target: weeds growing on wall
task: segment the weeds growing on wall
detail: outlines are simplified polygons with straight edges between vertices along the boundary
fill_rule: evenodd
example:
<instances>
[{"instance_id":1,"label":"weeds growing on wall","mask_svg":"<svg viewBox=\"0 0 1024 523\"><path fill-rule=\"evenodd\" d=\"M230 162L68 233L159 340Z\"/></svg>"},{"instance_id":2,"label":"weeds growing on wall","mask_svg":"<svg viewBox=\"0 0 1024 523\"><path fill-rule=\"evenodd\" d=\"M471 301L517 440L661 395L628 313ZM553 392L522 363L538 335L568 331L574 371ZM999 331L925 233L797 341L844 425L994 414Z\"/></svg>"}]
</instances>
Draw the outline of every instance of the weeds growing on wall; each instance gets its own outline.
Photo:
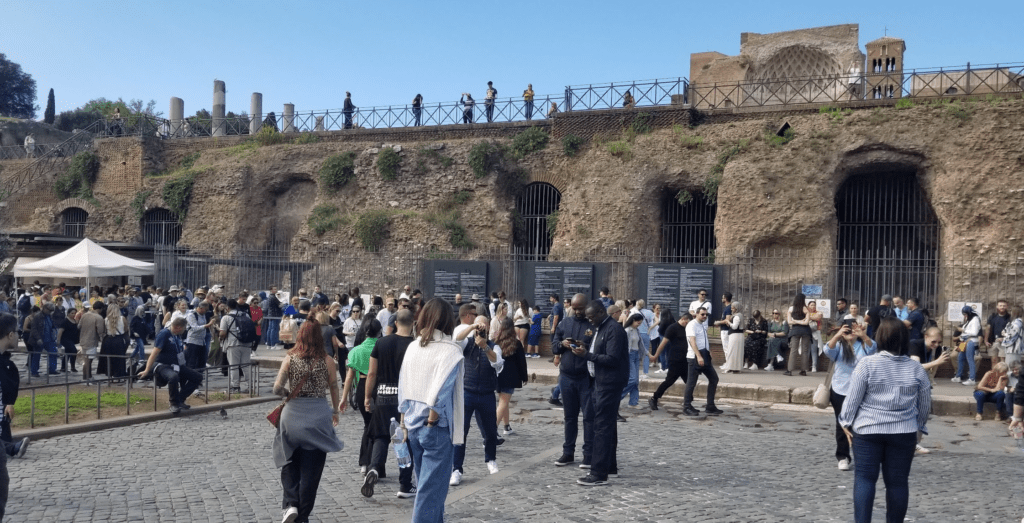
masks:
<instances>
[{"instance_id":1,"label":"weeds growing on wall","mask_svg":"<svg viewBox=\"0 0 1024 523\"><path fill-rule=\"evenodd\" d=\"M717 193L724 174L725 167L730 160L749 147L750 139L741 139L737 143L730 146L723 150L719 155L716 164L712 167L711 171L702 184L703 191L706 202L710 205L715 205L717 202Z\"/></svg>"},{"instance_id":2,"label":"weeds growing on wall","mask_svg":"<svg viewBox=\"0 0 1024 523\"><path fill-rule=\"evenodd\" d=\"M946 115L952 119L954 123L954 126L958 127L970 121L971 117L973 116L974 108L966 103L962 103L958 101L954 101L953 103L950 103L946 109Z\"/></svg>"},{"instance_id":3,"label":"weeds growing on wall","mask_svg":"<svg viewBox=\"0 0 1024 523\"><path fill-rule=\"evenodd\" d=\"M539 127L531 126L531 127L517 134L512 140L511 150L517 159L521 159L531 153L542 149L546 146L549 140L549 134Z\"/></svg>"},{"instance_id":4,"label":"weeds growing on wall","mask_svg":"<svg viewBox=\"0 0 1024 523\"><path fill-rule=\"evenodd\" d=\"M320 204L313 208L311 213L307 221L308 226L317 236L321 236L325 233L336 229L342 223L343 218L338 207L328 204Z\"/></svg>"},{"instance_id":5,"label":"weeds growing on wall","mask_svg":"<svg viewBox=\"0 0 1024 523\"><path fill-rule=\"evenodd\" d=\"M195 170L186 170L181 174L166 181L162 190L162 197L169 210L173 211L177 216L179 221L183 221L188 212L194 184L200 172Z\"/></svg>"},{"instance_id":6,"label":"weeds growing on wall","mask_svg":"<svg viewBox=\"0 0 1024 523\"><path fill-rule=\"evenodd\" d=\"M608 142L606 146L609 153L614 156L618 157L623 160L628 160L632 155L631 147L629 143L623 139L619 141Z\"/></svg>"},{"instance_id":7,"label":"weeds growing on wall","mask_svg":"<svg viewBox=\"0 0 1024 523\"><path fill-rule=\"evenodd\" d=\"M557 227L559 216L559 211L555 210L546 217L547 231L550 238L554 238Z\"/></svg>"},{"instance_id":8,"label":"weeds growing on wall","mask_svg":"<svg viewBox=\"0 0 1024 523\"><path fill-rule=\"evenodd\" d=\"M267 146L279 144L289 141L289 139L283 134L279 132L275 127L264 125L254 137L254 140L261 146Z\"/></svg>"},{"instance_id":9,"label":"weeds growing on wall","mask_svg":"<svg viewBox=\"0 0 1024 523\"><path fill-rule=\"evenodd\" d=\"M707 121L707 115L703 112L691 106L688 111L689 128L693 129L703 124Z\"/></svg>"},{"instance_id":10,"label":"weeds growing on wall","mask_svg":"<svg viewBox=\"0 0 1024 523\"><path fill-rule=\"evenodd\" d=\"M147 190L137 193L131 202L130 207L133 211L136 222L141 222L142 219L146 210L146 202L153 191L151 190Z\"/></svg>"},{"instance_id":11,"label":"weeds growing on wall","mask_svg":"<svg viewBox=\"0 0 1024 523\"><path fill-rule=\"evenodd\" d=\"M562 138L563 150L566 156L571 157L575 156L581 149L584 143L583 139L573 134L568 134Z\"/></svg>"},{"instance_id":12,"label":"weeds growing on wall","mask_svg":"<svg viewBox=\"0 0 1024 523\"><path fill-rule=\"evenodd\" d=\"M824 114L828 116L833 123L841 123L845 116L852 114L853 110L848 108L842 109L834 106L826 105L819 108L819 114Z\"/></svg>"},{"instance_id":13,"label":"weeds growing on wall","mask_svg":"<svg viewBox=\"0 0 1024 523\"><path fill-rule=\"evenodd\" d=\"M677 136L681 145L686 148L691 149L699 149L703 144L703 137L689 133L682 125L673 125L673 131Z\"/></svg>"},{"instance_id":14,"label":"weeds growing on wall","mask_svg":"<svg viewBox=\"0 0 1024 523\"><path fill-rule=\"evenodd\" d=\"M386 181L392 181L397 179L399 170L401 163L401 156L392 147L385 147L379 152L377 160L377 169L382 179Z\"/></svg>"},{"instance_id":15,"label":"weeds growing on wall","mask_svg":"<svg viewBox=\"0 0 1024 523\"><path fill-rule=\"evenodd\" d=\"M362 246L365 250L372 251L377 251L382 247L389 235L389 228L391 221L391 214L386 210L372 210L361 214L354 224L354 228Z\"/></svg>"},{"instance_id":16,"label":"weeds growing on wall","mask_svg":"<svg viewBox=\"0 0 1024 523\"><path fill-rule=\"evenodd\" d=\"M776 133L768 131L765 135L765 141L770 147L777 148L781 147L790 142L795 138L795 131L790 127L784 131L782 136L780 136Z\"/></svg>"},{"instance_id":17,"label":"weeds growing on wall","mask_svg":"<svg viewBox=\"0 0 1024 523\"><path fill-rule=\"evenodd\" d=\"M909 98L901 98L896 102L895 107L897 109L907 109L913 107L914 105L913 101Z\"/></svg>"},{"instance_id":18,"label":"weeds growing on wall","mask_svg":"<svg viewBox=\"0 0 1024 523\"><path fill-rule=\"evenodd\" d=\"M486 141L475 144L471 147L468 157L468 162L472 171L477 178L481 178L485 177L493 170L501 165L504 156L507 150L506 146L493 142Z\"/></svg>"},{"instance_id":19,"label":"weeds growing on wall","mask_svg":"<svg viewBox=\"0 0 1024 523\"><path fill-rule=\"evenodd\" d=\"M417 161L413 173L421 175L426 174L427 170L427 163L430 161L436 162L444 168L450 167L454 164L455 160L449 156L443 155L439 150L423 147L417 150Z\"/></svg>"},{"instance_id":20,"label":"weeds growing on wall","mask_svg":"<svg viewBox=\"0 0 1024 523\"><path fill-rule=\"evenodd\" d=\"M183 169L191 169L195 163L201 155L201 152L194 152L184 157L179 163L179 167Z\"/></svg>"},{"instance_id":21,"label":"weeds growing on wall","mask_svg":"<svg viewBox=\"0 0 1024 523\"><path fill-rule=\"evenodd\" d=\"M328 157L324 162L319 172L319 178L321 186L328 192L334 192L342 188L355 177L355 163L356 153L352 151L349 151Z\"/></svg>"},{"instance_id":22,"label":"weeds growing on wall","mask_svg":"<svg viewBox=\"0 0 1024 523\"><path fill-rule=\"evenodd\" d=\"M303 132L296 138L295 138L293 143L302 145L305 144L312 144L317 143L321 140L319 136L311 132Z\"/></svg>"},{"instance_id":23,"label":"weeds growing on wall","mask_svg":"<svg viewBox=\"0 0 1024 523\"><path fill-rule=\"evenodd\" d=\"M95 181L99 170L100 164L98 157L92 151L85 151L74 156L67 169L54 180L53 189L59 199L75 197L89 200L93 199L92 190L92 185Z\"/></svg>"},{"instance_id":24,"label":"weeds growing on wall","mask_svg":"<svg viewBox=\"0 0 1024 523\"><path fill-rule=\"evenodd\" d=\"M689 191L684 189L679 191L676 196L676 199L681 206L685 206L688 203L693 199L692 193Z\"/></svg>"}]
</instances>

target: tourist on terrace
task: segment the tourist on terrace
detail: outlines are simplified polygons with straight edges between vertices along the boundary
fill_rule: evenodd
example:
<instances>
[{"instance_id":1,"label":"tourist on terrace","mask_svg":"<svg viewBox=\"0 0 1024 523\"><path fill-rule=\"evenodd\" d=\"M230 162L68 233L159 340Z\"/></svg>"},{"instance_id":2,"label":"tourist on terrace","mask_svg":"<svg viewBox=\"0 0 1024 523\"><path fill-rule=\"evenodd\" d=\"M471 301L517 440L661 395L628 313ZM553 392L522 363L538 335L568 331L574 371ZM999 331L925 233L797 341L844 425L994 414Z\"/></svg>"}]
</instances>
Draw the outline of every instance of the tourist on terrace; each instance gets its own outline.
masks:
<instances>
[{"instance_id":1,"label":"tourist on terrace","mask_svg":"<svg viewBox=\"0 0 1024 523\"><path fill-rule=\"evenodd\" d=\"M463 124L473 123L473 110L475 102L470 93L463 93L460 99L460 104L464 105L463 114Z\"/></svg>"}]
</instances>

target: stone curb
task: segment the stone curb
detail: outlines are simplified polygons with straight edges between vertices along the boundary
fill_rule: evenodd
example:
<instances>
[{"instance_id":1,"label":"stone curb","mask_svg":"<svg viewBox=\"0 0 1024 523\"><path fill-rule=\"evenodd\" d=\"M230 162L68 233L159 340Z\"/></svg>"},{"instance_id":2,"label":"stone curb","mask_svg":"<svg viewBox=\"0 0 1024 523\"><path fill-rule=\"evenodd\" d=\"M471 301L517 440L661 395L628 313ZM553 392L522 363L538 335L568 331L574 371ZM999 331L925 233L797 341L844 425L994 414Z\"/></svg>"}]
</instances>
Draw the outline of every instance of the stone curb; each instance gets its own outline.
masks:
<instances>
[{"instance_id":1,"label":"stone curb","mask_svg":"<svg viewBox=\"0 0 1024 523\"><path fill-rule=\"evenodd\" d=\"M716 394L717 398L731 399L811 406L815 387L794 387L720 382ZM976 404L973 398L956 396L932 395L932 415L974 417ZM532 373L530 382L551 385L557 384L557 375ZM653 393L661 382L654 380L642 380L639 387L641 393ZM665 392L667 396L684 397L685 390L682 382L676 382ZM705 397L707 388L706 382L699 382L695 390L695 396ZM985 403L985 419L991 419L995 413L994 403Z\"/></svg>"},{"instance_id":2,"label":"stone curb","mask_svg":"<svg viewBox=\"0 0 1024 523\"><path fill-rule=\"evenodd\" d=\"M202 414L218 411L222 408L228 409L281 400L278 396L270 395L252 398L248 398L194 406L186 412L174 415L167 410L107 419L93 420L56 426L22 430L12 435L15 441L28 436L32 440L46 439L59 436L78 434L107 429L129 426L178 417Z\"/></svg>"}]
</instances>

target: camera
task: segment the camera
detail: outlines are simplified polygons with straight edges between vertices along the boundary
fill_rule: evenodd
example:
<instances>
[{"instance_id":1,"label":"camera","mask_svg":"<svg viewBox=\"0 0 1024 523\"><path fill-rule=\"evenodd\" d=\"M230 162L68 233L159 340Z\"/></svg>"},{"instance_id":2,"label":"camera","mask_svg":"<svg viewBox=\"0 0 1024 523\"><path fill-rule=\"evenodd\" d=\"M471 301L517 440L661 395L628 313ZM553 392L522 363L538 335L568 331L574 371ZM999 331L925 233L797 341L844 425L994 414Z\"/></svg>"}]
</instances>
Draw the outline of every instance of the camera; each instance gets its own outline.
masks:
<instances>
[{"instance_id":1,"label":"camera","mask_svg":"<svg viewBox=\"0 0 1024 523\"><path fill-rule=\"evenodd\" d=\"M856 319L852 318L849 318L842 320L841 325L843 327L850 327L852 330L852 326L858 321Z\"/></svg>"},{"instance_id":2,"label":"camera","mask_svg":"<svg viewBox=\"0 0 1024 523\"><path fill-rule=\"evenodd\" d=\"M947 353L951 352L951 348L947 346L942 346L941 348L941 352L943 353Z\"/></svg>"}]
</instances>

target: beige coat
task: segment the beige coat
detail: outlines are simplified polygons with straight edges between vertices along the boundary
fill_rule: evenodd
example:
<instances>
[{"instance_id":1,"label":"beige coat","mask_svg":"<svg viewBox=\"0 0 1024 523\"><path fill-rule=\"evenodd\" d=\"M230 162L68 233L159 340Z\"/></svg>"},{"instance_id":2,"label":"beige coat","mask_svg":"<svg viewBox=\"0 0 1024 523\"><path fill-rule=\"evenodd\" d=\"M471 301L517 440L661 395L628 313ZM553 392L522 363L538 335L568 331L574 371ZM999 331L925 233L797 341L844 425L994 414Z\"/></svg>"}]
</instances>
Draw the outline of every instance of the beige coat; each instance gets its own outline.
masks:
<instances>
[{"instance_id":1,"label":"beige coat","mask_svg":"<svg viewBox=\"0 0 1024 523\"><path fill-rule=\"evenodd\" d=\"M97 313L91 310L83 314L79 323L80 335L80 345L83 350L93 349L98 347L105 333L105 326L104 319Z\"/></svg>"}]
</instances>

